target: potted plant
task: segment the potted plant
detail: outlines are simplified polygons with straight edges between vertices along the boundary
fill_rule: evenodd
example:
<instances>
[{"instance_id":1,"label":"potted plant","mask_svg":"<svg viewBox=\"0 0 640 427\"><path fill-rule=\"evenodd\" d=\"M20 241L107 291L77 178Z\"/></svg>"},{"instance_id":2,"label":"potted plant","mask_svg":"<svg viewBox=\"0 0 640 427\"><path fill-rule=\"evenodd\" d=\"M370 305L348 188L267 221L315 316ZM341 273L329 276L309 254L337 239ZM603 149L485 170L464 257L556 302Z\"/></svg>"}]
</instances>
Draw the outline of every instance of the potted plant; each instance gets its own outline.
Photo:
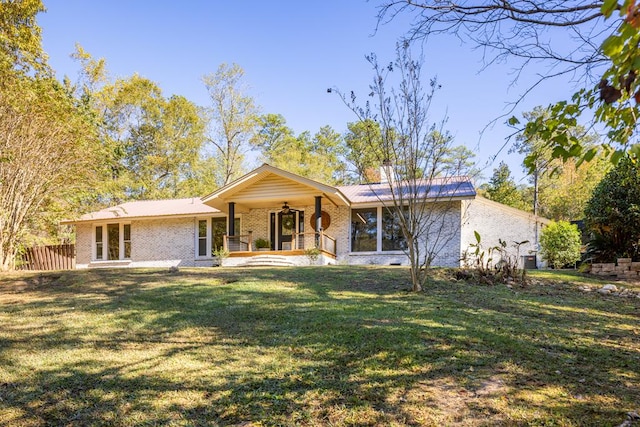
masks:
<instances>
[{"instance_id":1,"label":"potted plant","mask_svg":"<svg viewBox=\"0 0 640 427\"><path fill-rule=\"evenodd\" d=\"M265 251L270 249L270 243L267 239L259 238L255 240L255 246L258 251Z\"/></svg>"}]
</instances>

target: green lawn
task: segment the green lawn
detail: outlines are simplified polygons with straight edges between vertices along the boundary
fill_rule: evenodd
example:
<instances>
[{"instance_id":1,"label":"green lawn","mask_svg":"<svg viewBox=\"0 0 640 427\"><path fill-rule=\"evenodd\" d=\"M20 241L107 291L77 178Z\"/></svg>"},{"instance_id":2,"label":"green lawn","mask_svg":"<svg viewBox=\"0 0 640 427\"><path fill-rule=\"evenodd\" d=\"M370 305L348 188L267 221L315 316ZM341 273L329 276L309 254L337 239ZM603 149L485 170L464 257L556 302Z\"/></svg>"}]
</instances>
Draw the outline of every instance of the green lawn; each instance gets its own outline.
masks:
<instances>
[{"instance_id":1,"label":"green lawn","mask_svg":"<svg viewBox=\"0 0 640 427\"><path fill-rule=\"evenodd\" d=\"M0 425L20 426L151 425L199 426L203 425L404 426L618 426L629 411L640 411L640 300L580 292L579 287L593 282L575 275L539 273L542 283L521 287L475 285L439 278L422 294L408 293L408 272L405 268L335 266L267 269L190 269L174 274L157 270L105 270L0 275Z\"/></svg>"}]
</instances>

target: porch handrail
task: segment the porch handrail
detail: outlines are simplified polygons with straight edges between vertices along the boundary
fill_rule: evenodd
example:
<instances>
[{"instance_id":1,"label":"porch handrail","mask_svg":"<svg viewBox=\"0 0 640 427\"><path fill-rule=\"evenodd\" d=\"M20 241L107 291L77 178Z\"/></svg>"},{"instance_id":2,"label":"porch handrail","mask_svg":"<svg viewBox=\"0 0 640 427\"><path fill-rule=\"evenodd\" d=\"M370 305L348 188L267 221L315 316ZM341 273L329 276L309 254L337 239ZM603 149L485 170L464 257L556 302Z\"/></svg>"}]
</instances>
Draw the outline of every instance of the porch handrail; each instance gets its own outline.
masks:
<instances>
[{"instance_id":1,"label":"porch handrail","mask_svg":"<svg viewBox=\"0 0 640 427\"><path fill-rule=\"evenodd\" d=\"M232 236L228 235L223 235L223 247L225 251L232 252L245 251L252 252L252 233L242 235L236 235Z\"/></svg>"},{"instance_id":2,"label":"porch handrail","mask_svg":"<svg viewBox=\"0 0 640 427\"><path fill-rule=\"evenodd\" d=\"M294 250L301 249L305 249L305 235L309 235L314 233L303 233L305 232L299 233L293 232L292 235L292 249Z\"/></svg>"},{"instance_id":3,"label":"porch handrail","mask_svg":"<svg viewBox=\"0 0 640 427\"><path fill-rule=\"evenodd\" d=\"M330 253L334 255L336 254L337 246L337 239L320 231L320 242L321 246L320 249Z\"/></svg>"},{"instance_id":4,"label":"porch handrail","mask_svg":"<svg viewBox=\"0 0 640 427\"><path fill-rule=\"evenodd\" d=\"M320 233L312 232L292 233L292 249L305 249L305 237L310 235L314 239L319 235L318 249L325 251L335 256L336 252L337 239L320 231Z\"/></svg>"}]
</instances>

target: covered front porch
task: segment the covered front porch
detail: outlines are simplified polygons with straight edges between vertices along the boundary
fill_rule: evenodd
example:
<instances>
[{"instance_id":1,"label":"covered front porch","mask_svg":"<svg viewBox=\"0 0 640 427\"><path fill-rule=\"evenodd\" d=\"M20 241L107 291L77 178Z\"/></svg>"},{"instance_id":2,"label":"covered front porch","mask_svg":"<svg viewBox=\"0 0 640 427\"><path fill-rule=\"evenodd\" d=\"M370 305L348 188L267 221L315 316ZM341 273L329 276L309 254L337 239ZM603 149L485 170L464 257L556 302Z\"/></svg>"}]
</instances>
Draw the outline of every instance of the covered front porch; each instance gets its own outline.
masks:
<instances>
[{"instance_id":1,"label":"covered front porch","mask_svg":"<svg viewBox=\"0 0 640 427\"><path fill-rule=\"evenodd\" d=\"M292 233L289 241L269 242L270 247L260 247L256 248L252 233L236 236L224 236L224 250L229 255L227 259L222 260L222 265L227 266L290 266L335 264L337 243L335 238L326 234L321 229L319 233L312 232L308 233Z\"/></svg>"},{"instance_id":2,"label":"covered front porch","mask_svg":"<svg viewBox=\"0 0 640 427\"><path fill-rule=\"evenodd\" d=\"M253 258L279 257L295 265L322 264L335 263L341 242L332 232L338 232L338 223L328 232L333 215L335 220L339 209L344 217L344 210L349 208L349 201L339 190L264 164L262 167L204 198L202 202L219 210L227 215L227 229L222 241L224 252L229 256L224 260L223 265L246 265Z\"/></svg>"}]
</instances>

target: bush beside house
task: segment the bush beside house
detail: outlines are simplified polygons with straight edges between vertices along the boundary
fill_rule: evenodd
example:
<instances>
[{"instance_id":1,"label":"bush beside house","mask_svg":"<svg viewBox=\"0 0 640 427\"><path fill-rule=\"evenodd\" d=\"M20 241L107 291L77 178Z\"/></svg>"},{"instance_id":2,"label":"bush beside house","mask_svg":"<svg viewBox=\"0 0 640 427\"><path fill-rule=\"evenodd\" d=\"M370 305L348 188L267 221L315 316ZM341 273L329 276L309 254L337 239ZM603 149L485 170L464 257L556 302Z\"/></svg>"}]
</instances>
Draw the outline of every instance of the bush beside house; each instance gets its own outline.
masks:
<instances>
[{"instance_id":1,"label":"bush beside house","mask_svg":"<svg viewBox=\"0 0 640 427\"><path fill-rule=\"evenodd\" d=\"M552 268L560 268L565 265L574 263L580 260L581 236L577 226L566 221L551 221L541 232L540 242L542 250L541 256Z\"/></svg>"}]
</instances>

